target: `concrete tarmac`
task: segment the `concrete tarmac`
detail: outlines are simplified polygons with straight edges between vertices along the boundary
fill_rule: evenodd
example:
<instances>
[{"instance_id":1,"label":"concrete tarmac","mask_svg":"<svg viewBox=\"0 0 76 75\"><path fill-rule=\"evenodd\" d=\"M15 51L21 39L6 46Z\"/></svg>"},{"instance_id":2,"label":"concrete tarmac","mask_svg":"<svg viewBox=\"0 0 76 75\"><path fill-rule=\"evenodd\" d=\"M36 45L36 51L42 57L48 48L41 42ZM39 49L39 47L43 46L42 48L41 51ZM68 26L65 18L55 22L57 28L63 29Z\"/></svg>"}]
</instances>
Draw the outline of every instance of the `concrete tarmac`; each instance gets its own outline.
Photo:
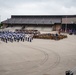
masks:
<instances>
[{"instance_id":1,"label":"concrete tarmac","mask_svg":"<svg viewBox=\"0 0 76 75\"><path fill-rule=\"evenodd\" d=\"M0 75L65 75L65 71L70 70L76 67L76 35L68 35L68 38L63 39L58 41L52 40L36 39L35 39L31 42L26 42L28 41L22 42L12 42L14 43L9 42L7 43L0 41Z\"/></svg>"}]
</instances>

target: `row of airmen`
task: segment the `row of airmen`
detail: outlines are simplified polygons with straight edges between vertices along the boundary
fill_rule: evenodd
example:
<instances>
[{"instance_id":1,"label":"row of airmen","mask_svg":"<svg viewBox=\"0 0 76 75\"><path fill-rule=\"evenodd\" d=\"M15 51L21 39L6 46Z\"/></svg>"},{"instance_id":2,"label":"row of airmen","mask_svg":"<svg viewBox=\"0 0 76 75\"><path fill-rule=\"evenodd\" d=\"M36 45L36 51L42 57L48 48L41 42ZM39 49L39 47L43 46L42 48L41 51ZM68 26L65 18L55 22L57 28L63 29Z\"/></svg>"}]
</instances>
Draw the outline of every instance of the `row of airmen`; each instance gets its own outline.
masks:
<instances>
[{"instance_id":1,"label":"row of airmen","mask_svg":"<svg viewBox=\"0 0 76 75\"><path fill-rule=\"evenodd\" d=\"M24 42L25 40L29 42L32 42L33 38L33 34L27 34L23 33L11 32L7 31L9 32L5 31L1 31L0 34L0 40L7 43L8 41L12 42L17 41L17 42L22 41Z\"/></svg>"}]
</instances>

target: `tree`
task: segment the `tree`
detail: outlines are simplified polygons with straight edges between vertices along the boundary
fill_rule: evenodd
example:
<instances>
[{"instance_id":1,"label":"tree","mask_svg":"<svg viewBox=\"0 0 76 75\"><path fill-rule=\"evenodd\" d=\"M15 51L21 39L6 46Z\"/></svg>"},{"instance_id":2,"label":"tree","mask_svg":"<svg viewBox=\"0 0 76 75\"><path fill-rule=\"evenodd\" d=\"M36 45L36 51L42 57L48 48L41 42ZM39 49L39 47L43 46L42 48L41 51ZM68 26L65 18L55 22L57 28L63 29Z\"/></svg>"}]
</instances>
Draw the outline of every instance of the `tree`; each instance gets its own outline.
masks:
<instances>
[{"instance_id":1,"label":"tree","mask_svg":"<svg viewBox=\"0 0 76 75\"><path fill-rule=\"evenodd\" d=\"M0 23L0 28L4 25Z\"/></svg>"}]
</instances>

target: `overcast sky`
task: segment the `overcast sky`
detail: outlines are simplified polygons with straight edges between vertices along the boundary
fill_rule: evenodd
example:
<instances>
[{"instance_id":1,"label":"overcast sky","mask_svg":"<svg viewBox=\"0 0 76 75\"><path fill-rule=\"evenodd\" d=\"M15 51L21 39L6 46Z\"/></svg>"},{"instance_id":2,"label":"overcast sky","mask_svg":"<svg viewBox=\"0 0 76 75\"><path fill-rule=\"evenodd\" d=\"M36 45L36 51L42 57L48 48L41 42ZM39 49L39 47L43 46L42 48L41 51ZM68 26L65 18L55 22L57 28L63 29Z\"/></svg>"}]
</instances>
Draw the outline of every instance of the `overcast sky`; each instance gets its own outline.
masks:
<instances>
[{"instance_id":1,"label":"overcast sky","mask_svg":"<svg viewBox=\"0 0 76 75\"><path fill-rule=\"evenodd\" d=\"M0 0L0 21L6 20L6 19L11 17L11 15L67 15L67 14L71 15L75 15L76 13L76 0Z\"/></svg>"}]
</instances>

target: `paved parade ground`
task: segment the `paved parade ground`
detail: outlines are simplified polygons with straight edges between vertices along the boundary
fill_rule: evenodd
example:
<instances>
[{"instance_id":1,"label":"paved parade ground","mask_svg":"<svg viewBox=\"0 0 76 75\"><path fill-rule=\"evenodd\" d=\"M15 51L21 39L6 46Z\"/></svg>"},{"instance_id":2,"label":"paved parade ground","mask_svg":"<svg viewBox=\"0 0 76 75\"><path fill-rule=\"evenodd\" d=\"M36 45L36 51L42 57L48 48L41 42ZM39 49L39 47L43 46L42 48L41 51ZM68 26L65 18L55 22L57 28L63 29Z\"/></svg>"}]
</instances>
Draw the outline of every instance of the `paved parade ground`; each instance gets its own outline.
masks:
<instances>
[{"instance_id":1,"label":"paved parade ground","mask_svg":"<svg viewBox=\"0 0 76 75\"><path fill-rule=\"evenodd\" d=\"M21 42L12 42L14 43L9 42L7 43L0 41L0 75L65 75L65 71L70 70L76 67L76 35L68 35L68 38L63 39L58 41L54 40L47 40L39 39L35 39L31 42L27 42L27 41L23 42L19 41Z\"/></svg>"}]
</instances>

